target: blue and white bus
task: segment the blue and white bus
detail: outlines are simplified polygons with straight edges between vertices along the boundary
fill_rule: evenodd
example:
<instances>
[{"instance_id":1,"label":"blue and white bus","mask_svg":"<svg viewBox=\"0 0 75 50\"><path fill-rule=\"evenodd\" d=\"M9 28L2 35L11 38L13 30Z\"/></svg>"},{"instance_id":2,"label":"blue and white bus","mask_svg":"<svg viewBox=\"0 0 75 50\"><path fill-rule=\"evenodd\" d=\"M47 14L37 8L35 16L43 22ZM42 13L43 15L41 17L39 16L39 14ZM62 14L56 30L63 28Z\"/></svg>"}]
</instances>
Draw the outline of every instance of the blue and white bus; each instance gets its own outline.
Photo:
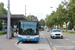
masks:
<instances>
[{"instance_id":1,"label":"blue and white bus","mask_svg":"<svg viewBox=\"0 0 75 50\"><path fill-rule=\"evenodd\" d=\"M39 25L38 21L30 21L20 20L19 22L19 26L17 27L19 27L18 40L19 41L37 41L38 43L39 39Z\"/></svg>"}]
</instances>

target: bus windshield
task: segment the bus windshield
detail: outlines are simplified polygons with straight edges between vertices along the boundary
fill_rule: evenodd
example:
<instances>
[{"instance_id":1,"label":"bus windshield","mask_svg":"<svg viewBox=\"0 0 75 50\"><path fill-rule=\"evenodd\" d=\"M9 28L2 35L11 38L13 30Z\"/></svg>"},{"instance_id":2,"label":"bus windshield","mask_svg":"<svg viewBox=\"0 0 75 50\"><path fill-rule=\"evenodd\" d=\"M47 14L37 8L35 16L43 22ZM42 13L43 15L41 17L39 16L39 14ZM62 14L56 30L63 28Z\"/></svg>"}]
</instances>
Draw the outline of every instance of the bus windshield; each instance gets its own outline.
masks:
<instances>
[{"instance_id":1,"label":"bus windshield","mask_svg":"<svg viewBox=\"0 0 75 50\"><path fill-rule=\"evenodd\" d=\"M38 33L38 26L37 22L30 22L24 21L26 22L20 22L19 34L24 35L37 35Z\"/></svg>"}]
</instances>

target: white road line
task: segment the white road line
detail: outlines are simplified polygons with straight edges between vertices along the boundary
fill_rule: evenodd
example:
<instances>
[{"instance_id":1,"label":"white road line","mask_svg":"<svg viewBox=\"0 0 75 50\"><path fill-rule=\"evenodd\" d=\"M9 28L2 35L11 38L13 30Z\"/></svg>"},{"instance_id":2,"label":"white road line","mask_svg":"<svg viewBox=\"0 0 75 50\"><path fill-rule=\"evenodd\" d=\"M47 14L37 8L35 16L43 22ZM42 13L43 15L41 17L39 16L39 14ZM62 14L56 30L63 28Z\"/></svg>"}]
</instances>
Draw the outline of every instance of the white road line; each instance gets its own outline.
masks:
<instances>
[{"instance_id":1,"label":"white road line","mask_svg":"<svg viewBox=\"0 0 75 50\"><path fill-rule=\"evenodd\" d=\"M75 41L71 41L74 43L75 43Z\"/></svg>"},{"instance_id":2,"label":"white road line","mask_svg":"<svg viewBox=\"0 0 75 50\"><path fill-rule=\"evenodd\" d=\"M17 45L18 41L17 43L16 41L15 46L21 49L21 50L25 50L23 49Z\"/></svg>"},{"instance_id":3,"label":"white road line","mask_svg":"<svg viewBox=\"0 0 75 50\"><path fill-rule=\"evenodd\" d=\"M72 37L64 35L66 37L74 39L74 37Z\"/></svg>"},{"instance_id":4,"label":"white road line","mask_svg":"<svg viewBox=\"0 0 75 50\"><path fill-rule=\"evenodd\" d=\"M70 39L66 39L64 40L68 40Z\"/></svg>"}]
</instances>

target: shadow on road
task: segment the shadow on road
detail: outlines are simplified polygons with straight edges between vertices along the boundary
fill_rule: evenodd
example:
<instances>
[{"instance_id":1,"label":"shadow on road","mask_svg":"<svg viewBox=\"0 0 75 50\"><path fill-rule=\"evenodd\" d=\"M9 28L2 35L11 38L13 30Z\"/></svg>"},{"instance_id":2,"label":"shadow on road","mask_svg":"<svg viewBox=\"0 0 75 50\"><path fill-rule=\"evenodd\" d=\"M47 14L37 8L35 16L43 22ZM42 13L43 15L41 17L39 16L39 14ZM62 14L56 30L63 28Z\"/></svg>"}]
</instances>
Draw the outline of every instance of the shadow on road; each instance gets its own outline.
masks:
<instances>
[{"instance_id":1,"label":"shadow on road","mask_svg":"<svg viewBox=\"0 0 75 50\"><path fill-rule=\"evenodd\" d=\"M52 38L55 39L65 39L69 37L58 38L60 37L58 37L56 38Z\"/></svg>"},{"instance_id":2,"label":"shadow on road","mask_svg":"<svg viewBox=\"0 0 75 50\"><path fill-rule=\"evenodd\" d=\"M23 41L22 44L35 44L39 42L35 41L37 42L34 41Z\"/></svg>"},{"instance_id":3,"label":"shadow on road","mask_svg":"<svg viewBox=\"0 0 75 50\"><path fill-rule=\"evenodd\" d=\"M51 38L54 39L64 39L64 37L62 38Z\"/></svg>"}]
</instances>

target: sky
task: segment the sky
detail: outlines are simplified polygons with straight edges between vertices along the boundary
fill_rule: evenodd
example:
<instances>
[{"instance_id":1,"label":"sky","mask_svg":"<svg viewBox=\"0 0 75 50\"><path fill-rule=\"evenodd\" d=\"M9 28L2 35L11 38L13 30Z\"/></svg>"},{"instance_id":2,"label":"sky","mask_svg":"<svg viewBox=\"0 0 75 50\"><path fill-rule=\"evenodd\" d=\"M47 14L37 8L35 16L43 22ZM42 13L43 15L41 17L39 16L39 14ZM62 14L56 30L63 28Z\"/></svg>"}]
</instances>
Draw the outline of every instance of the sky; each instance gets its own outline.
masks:
<instances>
[{"instance_id":1,"label":"sky","mask_svg":"<svg viewBox=\"0 0 75 50\"><path fill-rule=\"evenodd\" d=\"M59 5L61 2L61 1L65 1L63 0L10 0L10 10L12 14L21 14L25 15L25 4L26 6L26 16L31 15L33 15L37 17L39 19L37 20L44 19L45 19L47 14L51 14L52 11L56 11L56 9ZM8 4L8 0L0 0L0 2L3 2L4 4L4 8L6 8L7 10ZM52 7L54 8L49 8Z\"/></svg>"}]
</instances>

